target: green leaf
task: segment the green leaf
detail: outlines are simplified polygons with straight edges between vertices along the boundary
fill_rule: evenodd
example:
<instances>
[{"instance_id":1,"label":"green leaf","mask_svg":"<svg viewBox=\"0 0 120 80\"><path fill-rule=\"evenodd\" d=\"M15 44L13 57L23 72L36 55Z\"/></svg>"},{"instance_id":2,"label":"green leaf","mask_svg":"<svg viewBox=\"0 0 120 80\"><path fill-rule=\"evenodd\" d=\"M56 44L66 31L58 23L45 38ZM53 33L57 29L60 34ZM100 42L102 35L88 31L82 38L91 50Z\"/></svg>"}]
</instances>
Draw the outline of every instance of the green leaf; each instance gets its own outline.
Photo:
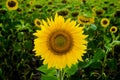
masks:
<instances>
[{"instance_id":1,"label":"green leaf","mask_svg":"<svg viewBox=\"0 0 120 80\"><path fill-rule=\"evenodd\" d=\"M94 63L90 64L90 67L93 68L97 69L101 69L102 64L99 62L92 62Z\"/></svg>"},{"instance_id":2,"label":"green leaf","mask_svg":"<svg viewBox=\"0 0 120 80\"><path fill-rule=\"evenodd\" d=\"M98 48L94 54L93 59L92 59L87 63L86 67L91 66L89 65L93 64L97 62L103 58L104 58L105 54L105 53L102 49Z\"/></svg>"},{"instance_id":3,"label":"green leaf","mask_svg":"<svg viewBox=\"0 0 120 80\"><path fill-rule=\"evenodd\" d=\"M46 75L42 74L41 79L42 80L57 80L57 77L55 76L50 75Z\"/></svg>"},{"instance_id":4,"label":"green leaf","mask_svg":"<svg viewBox=\"0 0 120 80\"><path fill-rule=\"evenodd\" d=\"M69 74L67 75L72 75L77 71L78 67L78 66L79 65L75 64L74 65L73 64L71 68L66 67L65 69L65 73Z\"/></svg>"},{"instance_id":5,"label":"green leaf","mask_svg":"<svg viewBox=\"0 0 120 80\"><path fill-rule=\"evenodd\" d=\"M89 66L94 62L92 58L91 60L87 62L83 62L79 63L79 67L81 68L85 68Z\"/></svg>"},{"instance_id":6,"label":"green leaf","mask_svg":"<svg viewBox=\"0 0 120 80\"><path fill-rule=\"evenodd\" d=\"M48 69L47 66L48 65L43 65L39 67L38 70L46 74L47 75L56 75L56 70L57 69L53 68Z\"/></svg>"},{"instance_id":7,"label":"green leaf","mask_svg":"<svg viewBox=\"0 0 120 80\"><path fill-rule=\"evenodd\" d=\"M105 53L102 49L98 48L94 54L93 59L95 62L101 59L105 56Z\"/></svg>"},{"instance_id":8,"label":"green leaf","mask_svg":"<svg viewBox=\"0 0 120 80\"><path fill-rule=\"evenodd\" d=\"M24 42L24 46L25 48L30 50L31 48L32 50L32 41L29 40Z\"/></svg>"},{"instance_id":9,"label":"green leaf","mask_svg":"<svg viewBox=\"0 0 120 80\"><path fill-rule=\"evenodd\" d=\"M44 80L57 80L57 77L55 76L56 74L56 69L54 68L47 69L47 65L43 65L41 66L37 69L45 74L42 74L41 79Z\"/></svg>"},{"instance_id":10,"label":"green leaf","mask_svg":"<svg viewBox=\"0 0 120 80\"><path fill-rule=\"evenodd\" d=\"M96 30L97 28L98 27L94 24L91 24L90 27L92 30Z\"/></svg>"},{"instance_id":11,"label":"green leaf","mask_svg":"<svg viewBox=\"0 0 120 80\"><path fill-rule=\"evenodd\" d=\"M17 38L21 41L22 41L24 37L24 33L23 32L19 32L17 35Z\"/></svg>"},{"instance_id":12,"label":"green leaf","mask_svg":"<svg viewBox=\"0 0 120 80\"><path fill-rule=\"evenodd\" d=\"M0 76L2 76L2 69L0 67Z\"/></svg>"},{"instance_id":13,"label":"green leaf","mask_svg":"<svg viewBox=\"0 0 120 80\"><path fill-rule=\"evenodd\" d=\"M3 26L1 22L0 25L1 28Z\"/></svg>"},{"instance_id":14,"label":"green leaf","mask_svg":"<svg viewBox=\"0 0 120 80\"><path fill-rule=\"evenodd\" d=\"M111 40L111 39L110 35L108 38L108 36L104 36L105 42L109 44Z\"/></svg>"},{"instance_id":15,"label":"green leaf","mask_svg":"<svg viewBox=\"0 0 120 80\"><path fill-rule=\"evenodd\" d=\"M117 60L113 58L114 59L109 59L107 62L108 67L112 70L116 70L117 68Z\"/></svg>"},{"instance_id":16,"label":"green leaf","mask_svg":"<svg viewBox=\"0 0 120 80\"><path fill-rule=\"evenodd\" d=\"M91 66L93 66L93 64L98 64L98 61L102 59L105 55L105 52L101 49L97 49L95 53L94 54L93 58L91 59L87 62L81 62L79 63L79 67L84 68ZM96 67L98 67L97 65Z\"/></svg>"},{"instance_id":17,"label":"green leaf","mask_svg":"<svg viewBox=\"0 0 120 80\"><path fill-rule=\"evenodd\" d=\"M85 68L85 67L87 63L85 62L79 62L78 66L81 68Z\"/></svg>"},{"instance_id":18,"label":"green leaf","mask_svg":"<svg viewBox=\"0 0 120 80\"><path fill-rule=\"evenodd\" d=\"M13 44L13 47L15 51L21 51L22 47L21 44L16 42L16 43Z\"/></svg>"}]
</instances>

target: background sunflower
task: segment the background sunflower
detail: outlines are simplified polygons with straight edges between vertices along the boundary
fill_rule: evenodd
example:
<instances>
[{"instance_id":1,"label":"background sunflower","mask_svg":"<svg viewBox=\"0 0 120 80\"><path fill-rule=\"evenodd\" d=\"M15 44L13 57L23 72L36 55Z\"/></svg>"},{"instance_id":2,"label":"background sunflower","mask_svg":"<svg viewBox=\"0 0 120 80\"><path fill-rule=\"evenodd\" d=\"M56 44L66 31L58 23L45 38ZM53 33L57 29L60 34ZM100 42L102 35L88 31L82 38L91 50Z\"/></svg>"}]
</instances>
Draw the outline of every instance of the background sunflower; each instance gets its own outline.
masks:
<instances>
[{"instance_id":1,"label":"background sunflower","mask_svg":"<svg viewBox=\"0 0 120 80\"><path fill-rule=\"evenodd\" d=\"M87 17L80 15L82 16L78 16L78 23L84 25L89 25L94 23L94 18Z\"/></svg>"},{"instance_id":2,"label":"background sunflower","mask_svg":"<svg viewBox=\"0 0 120 80\"><path fill-rule=\"evenodd\" d=\"M34 21L35 26L39 27L40 28L41 23L42 23L40 19L36 18Z\"/></svg>"},{"instance_id":3,"label":"background sunflower","mask_svg":"<svg viewBox=\"0 0 120 80\"><path fill-rule=\"evenodd\" d=\"M111 34L112 33L116 33L118 28L116 26L112 26L110 29Z\"/></svg>"},{"instance_id":4,"label":"background sunflower","mask_svg":"<svg viewBox=\"0 0 120 80\"><path fill-rule=\"evenodd\" d=\"M6 3L6 7L10 10L16 10L18 7L18 1L16 0L7 0Z\"/></svg>"},{"instance_id":5,"label":"background sunflower","mask_svg":"<svg viewBox=\"0 0 120 80\"><path fill-rule=\"evenodd\" d=\"M100 22L101 26L106 27L110 24L110 20L106 18L102 18Z\"/></svg>"}]
</instances>

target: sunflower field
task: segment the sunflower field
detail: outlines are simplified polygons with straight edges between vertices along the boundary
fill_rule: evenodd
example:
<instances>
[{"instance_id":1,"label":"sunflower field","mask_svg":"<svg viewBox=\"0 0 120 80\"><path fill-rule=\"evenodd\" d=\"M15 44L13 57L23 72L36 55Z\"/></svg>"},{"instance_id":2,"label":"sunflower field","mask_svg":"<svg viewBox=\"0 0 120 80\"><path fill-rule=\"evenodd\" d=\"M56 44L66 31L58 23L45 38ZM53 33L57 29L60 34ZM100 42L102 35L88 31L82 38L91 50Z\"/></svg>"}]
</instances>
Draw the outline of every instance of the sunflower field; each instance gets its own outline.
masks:
<instances>
[{"instance_id":1,"label":"sunflower field","mask_svg":"<svg viewBox=\"0 0 120 80\"><path fill-rule=\"evenodd\" d=\"M120 0L0 0L0 80L120 80L120 22Z\"/></svg>"}]
</instances>

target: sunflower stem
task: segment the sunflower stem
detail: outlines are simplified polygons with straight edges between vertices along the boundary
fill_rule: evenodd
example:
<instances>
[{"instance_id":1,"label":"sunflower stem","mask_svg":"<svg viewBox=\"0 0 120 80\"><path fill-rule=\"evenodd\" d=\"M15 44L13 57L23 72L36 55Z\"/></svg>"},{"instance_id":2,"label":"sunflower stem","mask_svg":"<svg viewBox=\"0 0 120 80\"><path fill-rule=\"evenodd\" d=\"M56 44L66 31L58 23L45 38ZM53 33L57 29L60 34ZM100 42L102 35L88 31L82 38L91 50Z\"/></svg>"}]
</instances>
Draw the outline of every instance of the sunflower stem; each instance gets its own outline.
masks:
<instances>
[{"instance_id":1,"label":"sunflower stem","mask_svg":"<svg viewBox=\"0 0 120 80\"><path fill-rule=\"evenodd\" d=\"M58 80L64 80L64 70L63 69L61 70L57 70L57 76Z\"/></svg>"}]
</instances>

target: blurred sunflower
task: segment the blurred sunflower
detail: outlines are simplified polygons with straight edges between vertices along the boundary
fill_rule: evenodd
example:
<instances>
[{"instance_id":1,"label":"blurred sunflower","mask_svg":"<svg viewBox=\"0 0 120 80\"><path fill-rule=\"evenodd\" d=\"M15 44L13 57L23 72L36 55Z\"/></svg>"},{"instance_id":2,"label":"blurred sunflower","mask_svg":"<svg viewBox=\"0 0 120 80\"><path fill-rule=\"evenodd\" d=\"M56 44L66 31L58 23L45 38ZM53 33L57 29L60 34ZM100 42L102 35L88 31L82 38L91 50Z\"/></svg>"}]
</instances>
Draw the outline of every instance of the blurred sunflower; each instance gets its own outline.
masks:
<instances>
[{"instance_id":1,"label":"blurred sunflower","mask_svg":"<svg viewBox=\"0 0 120 80\"><path fill-rule=\"evenodd\" d=\"M23 11L22 8L17 8L17 10L16 11L20 14L24 13L21 11Z\"/></svg>"},{"instance_id":2,"label":"blurred sunflower","mask_svg":"<svg viewBox=\"0 0 120 80\"><path fill-rule=\"evenodd\" d=\"M17 10L18 6L18 1L16 0L7 0L6 3L6 7L10 10Z\"/></svg>"},{"instance_id":3,"label":"blurred sunflower","mask_svg":"<svg viewBox=\"0 0 120 80\"><path fill-rule=\"evenodd\" d=\"M89 25L94 23L94 18L88 18L84 16L78 16L78 23L81 24Z\"/></svg>"},{"instance_id":4,"label":"blurred sunflower","mask_svg":"<svg viewBox=\"0 0 120 80\"><path fill-rule=\"evenodd\" d=\"M79 61L78 60L82 61L82 57L86 51L85 51L87 48L86 43L87 45L87 41L84 39L88 36L83 34L83 27L79 27L79 23L77 26L75 21L71 21L71 19L64 20L63 16L58 16L58 14L56 14L54 20L51 18L52 19L47 19L47 22L43 20L43 24L41 26L41 30L37 30L37 32L33 34L37 37L34 41L35 47L34 45L34 50L36 54L36 56L41 56L44 60L43 64L48 64L48 68L53 67L55 67L57 69L61 69L67 67L65 66L71 67L73 63L74 64L75 64Z\"/></svg>"},{"instance_id":5,"label":"blurred sunflower","mask_svg":"<svg viewBox=\"0 0 120 80\"><path fill-rule=\"evenodd\" d=\"M102 18L100 22L100 23L102 27L106 27L110 24L110 20L106 18Z\"/></svg>"},{"instance_id":6,"label":"blurred sunflower","mask_svg":"<svg viewBox=\"0 0 120 80\"><path fill-rule=\"evenodd\" d=\"M117 31L117 27L116 26L112 26L110 29L111 34L112 33L116 33Z\"/></svg>"},{"instance_id":7,"label":"blurred sunflower","mask_svg":"<svg viewBox=\"0 0 120 80\"><path fill-rule=\"evenodd\" d=\"M37 18L34 20L34 22L35 26L40 27L41 23L41 20Z\"/></svg>"},{"instance_id":8,"label":"blurred sunflower","mask_svg":"<svg viewBox=\"0 0 120 80\"><path fill-rule=\"evenodd\" d=\"M29 3L30 7L31 6L35 4L35 0L30 0Z\"/></svg>"},{"instance_id":9,"label":"blurred sunflower","mask_svg":"<svg viewBox=\"0 0 120 80\"><path fill-rule=\"evenodd\" d=\"M102 15L106 12L102 9L98 10L96 10L95 13L96 16L101 17L102 17Z\"/></svg>"}]
</instances>

